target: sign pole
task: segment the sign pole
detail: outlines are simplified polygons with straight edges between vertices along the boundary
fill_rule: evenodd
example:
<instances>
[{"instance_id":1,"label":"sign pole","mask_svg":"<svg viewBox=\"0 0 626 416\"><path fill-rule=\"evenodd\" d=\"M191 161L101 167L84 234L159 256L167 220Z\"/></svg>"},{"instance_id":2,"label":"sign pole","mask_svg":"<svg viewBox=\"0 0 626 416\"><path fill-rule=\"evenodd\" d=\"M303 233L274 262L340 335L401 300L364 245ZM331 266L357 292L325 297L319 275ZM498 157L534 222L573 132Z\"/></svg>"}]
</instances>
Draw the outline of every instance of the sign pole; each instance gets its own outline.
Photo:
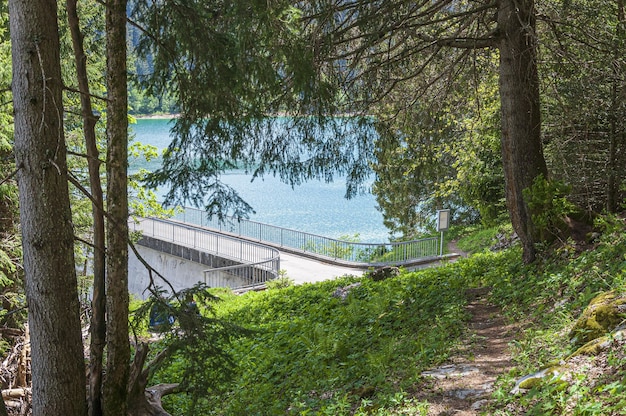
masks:
<instances>
[{"instance_id":1,"label":"sign pole","mask_svg":"<svg viewBox=\"0 0 626 416\"><path fill-rule=\"evenodd\" d=\"M440 238L440 257L444 256L443 255L444 241L444 231L441 231Z\"/></svg>"},{"instance_id":2,"label":"sign pole","mask_svg":"<svg viewBox=\"0 0 626 416\"><path fill-rule=\"evenodd\" d=\"M440 233L440 247L439 254L441 258L443 256L444 236L444 231L448 229L450 224L450 209L437 210L437 229Z\"/></svg>"}]
</instances>

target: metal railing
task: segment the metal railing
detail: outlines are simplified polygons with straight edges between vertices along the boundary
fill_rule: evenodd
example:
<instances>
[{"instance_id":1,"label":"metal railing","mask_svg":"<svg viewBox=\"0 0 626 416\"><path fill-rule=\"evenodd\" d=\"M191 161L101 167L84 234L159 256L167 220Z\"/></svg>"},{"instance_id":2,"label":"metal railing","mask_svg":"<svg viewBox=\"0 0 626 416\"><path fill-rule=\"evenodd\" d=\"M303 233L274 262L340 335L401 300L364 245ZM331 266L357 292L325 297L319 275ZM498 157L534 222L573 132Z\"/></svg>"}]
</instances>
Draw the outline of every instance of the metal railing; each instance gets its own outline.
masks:
<instances>
[{"instance_id":1,"label":"metal railing","mask_svg":"<svg viewBox=\"0 0 626 416\"><path fill-rule=\"evenodd\" d=\"M197 225L251 240L273 245L282 249L287 248L295 252L311 254L315 256L350 264L378 266L389 265L404 265L413 263L425 259L439 256L439 237L434 237L404 242L374 243L362 243L345 241L243 219L228 217L225 222L220 222L216 218L208 219L206 212L192 208L185 208L173 218L184 223Z\"/></svg>"},{"instance_id":2,"label":"metal railing","mask_svg":"<svg viewBox=\"0 0 626 416\"><path fill-rule=\"evenodd\" d=\"M269 281L275 279L278 275L271 265L265 262L250 264L244 264L204 270L204 279L205 283L210 282L213 287L229 287L233 289L244 289L263 285Z\"/></svg>"},{"instance_id":3,"label":"metal railing","mask_svg":"<svg viewBox=\"0 0 626 416\"><path fill-rule=\"evenodd\" d=\"M278 277L280 268L280 252L274 248L192 226L160 219L150 218L142 218L129 223L131 231L140 231L143 235L195 249L201 252L212 254L239 263L233 266L208 269L204 271L204 282L213 286L221 286L226 281L228 287L238 288L259 285Z\"/></svg>"}]
</instances>

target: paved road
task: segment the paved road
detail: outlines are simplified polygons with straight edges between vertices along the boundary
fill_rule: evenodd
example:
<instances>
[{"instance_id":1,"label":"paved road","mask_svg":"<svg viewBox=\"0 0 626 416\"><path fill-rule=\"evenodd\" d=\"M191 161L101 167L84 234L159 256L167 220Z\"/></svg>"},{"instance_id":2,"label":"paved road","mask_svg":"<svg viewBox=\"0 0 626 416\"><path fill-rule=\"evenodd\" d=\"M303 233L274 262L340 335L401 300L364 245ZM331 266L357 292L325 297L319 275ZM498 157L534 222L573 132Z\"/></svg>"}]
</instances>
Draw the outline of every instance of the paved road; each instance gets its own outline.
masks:
<instances>
[{"instance_id":1,"label":"paved road","mask_svg":"<svg viewBox=\"0 0 626 416\"><path fill-rule=\"evenodd\" d=\"M221 238L207 237L201 228L179 226L177 223L154 221L145 218L140 224L132 224L132 230L143 230L145 234L167 241L173 241L177 244L215 253L235 259L240 255L251 256L246 260L253 262L272 257L269 248L248 241L228 236ZM348 274L359 276L363 274L362 270L324 263L313 259L284 252L279 249L280 253L280 269L286 271L286 275L298 284L309 282L316 282L335 278Z\"/></svg>"},{"instance_id":2,"label":"paved road","mask_svg":"<svg viewBox=\"0 0 626 416\"><path fill-rule=\"evenodd\" d=\"M334 265L331 265L307 258L281 252L280 257L280 269L285 270L288 277L294 280L296 284L311 282L316 282L336 278L347 274L351 275L360 276L363 274L362 270Z\"/></svg>"}]
</instances>

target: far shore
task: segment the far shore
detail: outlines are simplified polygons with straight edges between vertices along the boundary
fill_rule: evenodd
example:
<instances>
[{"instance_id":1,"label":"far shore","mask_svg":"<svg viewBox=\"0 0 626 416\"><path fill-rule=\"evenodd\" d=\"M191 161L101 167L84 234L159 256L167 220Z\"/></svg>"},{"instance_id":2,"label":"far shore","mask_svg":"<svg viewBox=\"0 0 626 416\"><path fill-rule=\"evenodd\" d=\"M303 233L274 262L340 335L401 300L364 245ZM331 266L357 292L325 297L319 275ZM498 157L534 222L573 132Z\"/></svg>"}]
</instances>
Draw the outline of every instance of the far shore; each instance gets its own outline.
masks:
<instances>
[{"instance_id":1,"label":"far shore","mask_svg":"<svg viewBox=\"0 0 626 416\"><path fill-rule=\"evenodd\" d=\"M138 120L159 119L174 119L179 117L181 115L178 113L171 114L155 114L139 115L135 115L129 114L133 117ZM279 113L273 116L267 116L270 117L293 117L288 113ZM335 117L341 118L348 117L354 117L354 114L340 114Z\"/></svg>"},{"instance_id":2,"label":"far shore","mask_svg":"<svg viewBox=\"0 0 626 416\"><path fill-rule=\"evenodd\" d=\"M160 114L140 115L132 115L131 113L131 116L138 120L143 119L169 119L178 118L180 114Z\"/></svg>"}]
</instances>

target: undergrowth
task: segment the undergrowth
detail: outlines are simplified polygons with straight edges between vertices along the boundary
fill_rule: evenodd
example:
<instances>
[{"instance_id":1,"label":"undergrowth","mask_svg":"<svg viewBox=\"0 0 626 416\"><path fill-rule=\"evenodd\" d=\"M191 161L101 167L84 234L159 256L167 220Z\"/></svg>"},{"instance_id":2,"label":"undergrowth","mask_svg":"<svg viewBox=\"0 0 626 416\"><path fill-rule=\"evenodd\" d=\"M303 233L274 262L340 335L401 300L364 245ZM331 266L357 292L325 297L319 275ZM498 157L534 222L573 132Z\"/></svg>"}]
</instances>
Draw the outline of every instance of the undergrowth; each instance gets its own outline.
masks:
<instances>
[{"instance_id":1,"label":"undergrowth","mask_svg":"<svg viewBox=\"0 0 626 416\"><path fill-rule=\"evenodd\" d=\"M424 413L428 405L415 400L415 393L424 381L420 372L444 362L459 347L468 317L465 308L464 288L482 284L476 277L485 273L491 266L493 254L418 272L404 272L401 276L380 282L348 276L325 282L280 288L238 296L229 296L217 307L220 317L253 330L254 336L239 340L231 353L240 366L227 395L207 397L202 414L241 415L315 414L322 415L377 414L383 415ZM345 299L334 295L337 288L351 287ZM184 406L173 413L185 414Z\"/></svg>"},{"instance_id":2,"label":"undergrowth","mask_svg":"<svg viewBox=\"0 0 626 416\"><path fill-rule=\"evenodd\" d=\"M626 237L622 220L604 220L596 225L603 232L593 249L580 252L571 241L561 244L532 267L520 267L502 275L489 274L485 276L493 287L492 300L501 306L506 314L521 324L524 329L511 349L517 366L500 380L499 387L494 396L497 400L488 413L500 415L614 415L626 413L626 391L623 387L626 377L626 361L623 350L609 351L610 359L589 358L590 362L595 360L604 362L587 365L600 367L603 374L599 379L591 379L584 370L566 383L559 376L542 384L521 395L512 395L510 391L516 380L525 375L562 363L577 347L569 341L568 334L574 322L592 298L600 293L612 290L622 293L626 291Z\"/></svg>"},{"instance_id":3,"label":"undergrowth","mask_svg":"<svg viewBox=\"0 0 626 416\"><path fill-rule=\"evenodd\" d=\"M491 301L500 306L504 314L521 328L516 341L510 346L516 367L499 379L492 403L485 414L514 415L526 414L567 415L623 414L626 373L624 354L614 354L612 371L597 385L589 387L582 378L566 389L562 383L549 384L521 396L509 394L516 379L559 361L573 352L566 336L573 322L595 294L608 290L626 290L626 246L623 223L616 220L601 224L604 232L595 250L580 252L573 243L550 248L544 258L532 266L523 265L519 248L497 252L483 251L502 230L498 228L473 237L471 244L477 254L442 267L414 272L403 271L400 276L379 282L348 276L326 282L293 286L280 285L270 290L237 296L221 289L219 294L223 301L216 307L219 317L252 330L253 335L236 341L231 352L238 365L233 383L225 387L227 394L208 396L200 404L202 415L426 415L429 404L416 399L418 392L428 383L421 375L422 371L437 366L456 353L465 335L467 321L465 289L491 285ZM172 414L187 414L185 400L180 398L167 399ZM334 295L338 288L351 288L344 299Z\"/></svg>"}]
</instances>

